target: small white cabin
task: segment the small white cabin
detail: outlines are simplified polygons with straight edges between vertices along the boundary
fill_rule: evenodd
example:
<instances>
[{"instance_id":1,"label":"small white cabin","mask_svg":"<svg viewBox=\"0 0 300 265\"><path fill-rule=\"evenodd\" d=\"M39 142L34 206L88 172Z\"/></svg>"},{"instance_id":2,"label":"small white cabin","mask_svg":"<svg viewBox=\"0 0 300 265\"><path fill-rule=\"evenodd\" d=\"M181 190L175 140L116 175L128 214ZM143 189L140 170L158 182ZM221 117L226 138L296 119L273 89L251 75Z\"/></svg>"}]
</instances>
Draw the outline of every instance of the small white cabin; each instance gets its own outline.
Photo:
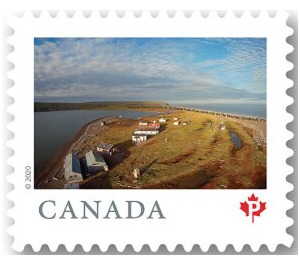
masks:
<instances>
[{"instance_id":1,"label":"small white cabin","mask_svg":"<svg viewBox=\"0 0 300 265\"><path fill-rule=\"evenodd\" d=\"M148 122L139 122L139 126L148 126Z\"/></svg>"},{"instance_id":2,"label":"small white cabin","mask_svg":"<svg viewBox=\"0 0 300 265\"><path fill-rule=\"evenodd\" d=\"M133 143L137 144L147 141L147 135L141 135L135 134L137 135L132 135L132 139Z\"/></svg>"},{"instance_id":3,"label":"small white cabin","mask_svg":"<svg viewBox=\"0 0 300 265\"><path fill-rule=\"evenodd\" d=\"M173 117L173 120L177 121L179 118L177 117Z\"/></svg>"},{"instance_id":4,"label":"small white cabin","mask_svg":"<svg viewBox=\"0 0 300 265\"><path fill-rule=\"evenodd\" d=\"M173 124L174 126L178 126L179 125L179 121L175 121Z\"/></svg>"},{"instance_id":5,"label":"small white cabin","mask_svg":"<svg viewBox=\"0 0 300 265\"><path fill-rule=\"evenodd\" d=\"M165 118L161 118L160 117L159 122L163 123L167 121Z\"/></svg>"},{"instance_id":6,"label":"small white cabin","mask_svg":"<svg viewBox=\"0 0 300 265\"><path fill-rule=\"evenodd\" d=\"M133 173L134 176L137 180L140 176L140 172L139 168L134 168Z\"/></svg>"}]
</instances>

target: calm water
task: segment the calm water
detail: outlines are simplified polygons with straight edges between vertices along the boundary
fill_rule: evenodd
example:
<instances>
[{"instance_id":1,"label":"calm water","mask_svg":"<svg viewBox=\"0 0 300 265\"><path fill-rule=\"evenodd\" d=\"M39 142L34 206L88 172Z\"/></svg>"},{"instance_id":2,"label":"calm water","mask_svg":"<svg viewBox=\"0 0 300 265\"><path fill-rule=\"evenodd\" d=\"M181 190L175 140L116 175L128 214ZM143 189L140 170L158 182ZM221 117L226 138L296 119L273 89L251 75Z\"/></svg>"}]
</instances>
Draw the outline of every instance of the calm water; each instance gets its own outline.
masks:
<instances>
[{"instance_id":1,"label":"calm water","mask_svg":"<svg viewBox=\"0 0 300 265\"><path fill-rule=\"evenodd\" d=\"M266 105L264 104L174 104L172 105L178 106L196 108L222 112L252 116L266 118Z\"/></svg>"},{"instance_id":2,"label":"calm water","mask_svg":"<svg viewBox=\"0 0 300 265\"><path fill-rule=\"evenodd\" d=\"M242 141L238 136L236 133L231 132L230 134L231 138L232 141L234 145L234 149L237 150L241 148L242 146Z\"/></svg>"},{"instance_id":3,"label":"calm water","mask_svg":"<svg viewBox=\"0 0 300 265\"><path fill-rule=\"evenodd\" d=\"M114 110L116 111L104 110L87 111L83 110L76 110L72 111L62 111L40 112L34 112L34 168L36 173L50 160L59 152L64 145L73 139L82 127L87 123L98 118L110 116L118 116L122 115L124 118L137 119L140 117L155 115L158 113L152 112L132 111Z\"/></svg>"}]
</instances>

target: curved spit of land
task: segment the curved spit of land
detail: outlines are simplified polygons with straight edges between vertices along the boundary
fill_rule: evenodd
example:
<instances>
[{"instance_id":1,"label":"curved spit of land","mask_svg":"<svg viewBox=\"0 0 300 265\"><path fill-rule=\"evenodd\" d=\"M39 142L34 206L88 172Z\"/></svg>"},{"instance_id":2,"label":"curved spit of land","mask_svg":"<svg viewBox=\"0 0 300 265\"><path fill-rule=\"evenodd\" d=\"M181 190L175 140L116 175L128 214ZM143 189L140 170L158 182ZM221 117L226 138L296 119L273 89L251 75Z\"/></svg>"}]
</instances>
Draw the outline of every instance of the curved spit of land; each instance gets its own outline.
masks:
<instances>
[{"instance_id":1,"label":"curved spit of land","mask_svg":"<svg viewBox=\"0 0 300 265\"><path fill-rule=\"evenodd\" d=\"M108 161L109 168L107 172L99 172L84 180L81 184L81 188L174 188L266 188L266 120L262 118L188 108L170 107L155 107L147 108L152 111L166 111L171 109L173 112L163 112L155 117L144 117L143 121L152 121L163 117L167 119L166 123L161 123L161 130L159 134L138 145L133 144L131 138L140 121L115 117L102 118L85 125L70 144L50 163L43 170L35 179L35 188L63 188L65 183L63 165L65 155L73 151L83 158L85 153L97 146L99 142L105 142L113 144L122 151ZM240 139L240 146L236 149L232 138L232 133ZM132 174L134 168L139 168L141 173L139 178L135 179ZM178 118L179 125L174 125L174 120ZM146 110L145 106L136 109ZM105 120L105 127L101 122Z\"/></svg>"},{"instance_id":2,"label":"curved spit of land","mask_svg":"<svg viewBox=\"0 0 300 265\"><path fill-rule=\"evenodd\" d=\"M141 106L140 109L160 109L165 110L188 111L214 115L231 118L245 120L261 121L266 122L266 118L253 116L230 113L218 111L209 110L205 109L194 108L186 107L166 106Z\"/></svg>"}]
</instances>

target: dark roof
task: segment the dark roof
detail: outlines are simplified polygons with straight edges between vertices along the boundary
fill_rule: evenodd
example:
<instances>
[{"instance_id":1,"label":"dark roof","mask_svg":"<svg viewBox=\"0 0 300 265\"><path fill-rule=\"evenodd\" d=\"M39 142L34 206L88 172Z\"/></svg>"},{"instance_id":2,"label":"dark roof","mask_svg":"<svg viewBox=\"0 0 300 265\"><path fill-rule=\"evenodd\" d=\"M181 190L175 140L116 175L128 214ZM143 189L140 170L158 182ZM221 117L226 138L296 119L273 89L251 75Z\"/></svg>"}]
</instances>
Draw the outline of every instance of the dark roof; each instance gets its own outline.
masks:
<instances>
[{"instance_id":1,"label":"dark roof","mask_svg":"<svg viewBox=\"0 0 300 265\"><path fill-rule=\"evenodd\" d=\"M71 153L67 155L65 161L65 178L67 182L78 181L79 181L83 180L82 175L80 164L78 157L75 153Z\"/></svg>"},{"instance_id":2,"label":"dark roof","mask_svg":"<svg viewBox=\"0 0 300 265\"><path fill-rule=\"evenodd\" d=\"M113 144L106 143L102 142L100 142L97 147L98 147L105 150L109 150L113 148L114 147Z\"/></svg>"},{"instance_id":3,"label":"dark roof","mask_svg":"<svg viewBox=\"0 0 300 265\"><path fill-rule=\"evenodd\" d=\"M68 173L74 173L81 174L81 170L80 163L78 157L75 153L71 153L67 155L65 161L65 172Z\"/></svg>"},{"instance_id":4,"label":"dark roof","mask_svg":"<svg viewBox=\"0 0 300 265\"><path fill-rule=\"evenodd\" d=\"M98 165L102 166L106 165L106 163L103 157L103 156L99 155L101 154L95 150L90 150L92 151L87 152L85 156L86 158L86 163L88 167L94 165Z\"/></svg>"}]
</instances>

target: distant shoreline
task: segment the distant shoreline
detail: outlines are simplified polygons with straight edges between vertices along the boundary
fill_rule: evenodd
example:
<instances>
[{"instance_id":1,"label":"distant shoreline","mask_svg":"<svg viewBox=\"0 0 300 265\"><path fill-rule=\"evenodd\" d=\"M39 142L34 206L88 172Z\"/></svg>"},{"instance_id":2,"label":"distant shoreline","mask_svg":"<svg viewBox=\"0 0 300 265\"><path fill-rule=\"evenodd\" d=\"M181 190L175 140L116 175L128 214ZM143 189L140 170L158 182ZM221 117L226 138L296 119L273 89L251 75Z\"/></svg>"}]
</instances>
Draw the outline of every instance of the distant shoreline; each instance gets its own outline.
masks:
<instances>
[{"instance_id":1,"label":"distant shoreline","mask_svg":"<svg viewBox=\"0 0 300 265\"><path fill-rule=\"evenodd\" d=\"M139 101L126 101L122 102L100 102L74 103L48 103L36 102L34 110L36 112L64 111L81 110L118 110L139 110L148 111L165 112L169 110L180 110L197 112L234 118L240 119L251 120L266 121L266 118L253 115L249 115L233 113L214 110L210 110L205 108L198 108L179 106L173 106L163 102Z\"/></svg>"},{"instance_id":2,"label":"distant shoreline","mask_svg":"<svg viewBox=\"0 0 300 265\"><path fill-rule=\"evenodd\" d=\"M252 116L248 115L231 113L219 111L203 109L199 108L185 107L177 107L173 106L175 107L171 107L171 109L180 110L190 111L203 113L217 115L233 118L251 120L266 121L266 118L262 117Z\"/></svg>"}]
</instances>

